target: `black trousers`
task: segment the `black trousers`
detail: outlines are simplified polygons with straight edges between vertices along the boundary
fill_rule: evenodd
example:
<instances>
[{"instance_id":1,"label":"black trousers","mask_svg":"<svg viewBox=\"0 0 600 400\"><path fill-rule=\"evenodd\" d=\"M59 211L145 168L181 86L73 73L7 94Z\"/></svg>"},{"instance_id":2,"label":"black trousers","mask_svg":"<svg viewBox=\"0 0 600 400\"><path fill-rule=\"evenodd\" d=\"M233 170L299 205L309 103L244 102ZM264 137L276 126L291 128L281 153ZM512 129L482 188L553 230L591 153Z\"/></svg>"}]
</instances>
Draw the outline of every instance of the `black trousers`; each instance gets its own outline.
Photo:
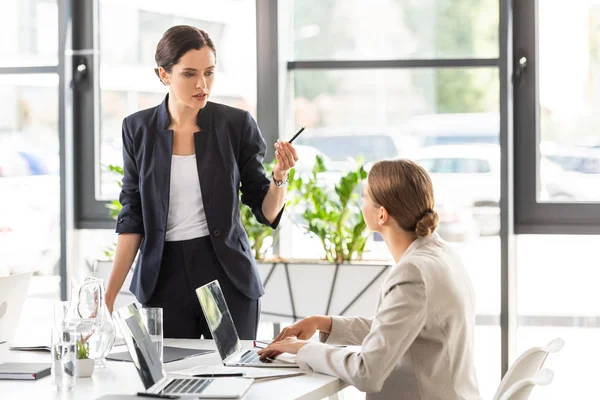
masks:
<instances>
[{"instance_id":1,"label":"black trousers","mask_svg":"<svg viewBox=\"0 0 600 400\"><path fill-rule=\"evenodd\" d=\"M164 249L158 281L151 299L142 306L147 307L163 307L163 329L165 338L187 338L198 339L202 336L207 339L212 338L195 291L199 287L217 278L221 287L240 339L245 340L251 340L256 338L260 312L260 299L256 300L249 299L233 286L217 259L209 236L184 241L166 242Z\"/></svg>"}]
</instances>

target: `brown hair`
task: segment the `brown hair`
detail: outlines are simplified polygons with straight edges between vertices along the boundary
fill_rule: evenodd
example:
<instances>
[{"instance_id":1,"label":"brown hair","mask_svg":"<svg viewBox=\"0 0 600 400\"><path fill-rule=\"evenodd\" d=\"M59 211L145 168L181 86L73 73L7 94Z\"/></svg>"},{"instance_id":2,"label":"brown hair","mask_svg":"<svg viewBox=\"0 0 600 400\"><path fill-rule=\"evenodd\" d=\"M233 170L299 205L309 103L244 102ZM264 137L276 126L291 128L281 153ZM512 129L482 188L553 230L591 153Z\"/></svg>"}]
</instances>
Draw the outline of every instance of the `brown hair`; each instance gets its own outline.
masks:
<instances>
[{"instance_id":1,"label":"brown hair","mask_svg":"<svg viewBox=\"0 0 600 400\"><path fill-rule=\"evenodd\" d=\"M403 230L414 233L418 236L426 236L434 232L439 222L438 214L433 209L435 203L432 182L426 170L414 162L404 159L378 161L373 164L368 176L368 181L370 196L377 205L383 206Z\"/></svg>"},{"instance_id":2,"label":"brown hair","mask_svg":"<svg viewBox=\"0 0 600 400\"><path fill-rule=\"evenodd\" d=\"M170 74L173 66L177 64L182 56L191 49L199 50L204 47L208 47L212 50L216 58L216 50L213 41L205 31L188 25L178 25L170 28L164 33L157 46L155 55L155 59L157 66L154 71L160 80L159 67L163 67Z\"/></svg>"}]
</instances>

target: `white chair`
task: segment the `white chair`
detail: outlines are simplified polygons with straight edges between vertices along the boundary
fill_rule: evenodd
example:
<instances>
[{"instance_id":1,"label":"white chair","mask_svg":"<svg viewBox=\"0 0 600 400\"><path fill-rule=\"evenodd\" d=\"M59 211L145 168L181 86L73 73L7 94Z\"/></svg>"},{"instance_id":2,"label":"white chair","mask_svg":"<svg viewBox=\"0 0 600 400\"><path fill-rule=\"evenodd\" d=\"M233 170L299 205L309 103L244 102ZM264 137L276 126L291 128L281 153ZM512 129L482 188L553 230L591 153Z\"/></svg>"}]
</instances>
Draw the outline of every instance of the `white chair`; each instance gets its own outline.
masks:
<instances>
[{"instance_id":1,"label":"white chair","mask_svg":"<svg viewBox=\"0 0 600 400\"><path fill-rule=\"evenodd\" d=\"M547 385L551 383L554 375L552 371L548 369L544 369L537 372L533 377L529 377L518 381L506 390L500 398L499 400L526 400L530 397L531 392L536 385Z\"/></svg>"},{"instance_id":2,"label":"white chair","mask_svg":"<svg viewBox=\"0 0 600 400\"><path fill-rule=\"evenodd\" d=\"M494 397L493 400L500 400L503 394L516 383L523 380L534 377L536 373L540 370L544 363L548 354L560 351L564 345L564 340L560 338L555 338L544 347L535 347L528 350L521 354L518 359L514 362L502 379Z\"/></svg>"}]
</instances>

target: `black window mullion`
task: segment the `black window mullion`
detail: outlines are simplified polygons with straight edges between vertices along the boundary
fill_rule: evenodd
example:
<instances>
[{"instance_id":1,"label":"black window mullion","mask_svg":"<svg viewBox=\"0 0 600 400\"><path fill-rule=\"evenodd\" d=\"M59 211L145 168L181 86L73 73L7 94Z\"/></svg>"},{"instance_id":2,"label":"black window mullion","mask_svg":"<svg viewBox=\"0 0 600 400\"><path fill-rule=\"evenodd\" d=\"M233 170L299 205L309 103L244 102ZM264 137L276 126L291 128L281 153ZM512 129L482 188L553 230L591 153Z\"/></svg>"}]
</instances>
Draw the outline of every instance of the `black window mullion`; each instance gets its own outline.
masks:
<instances>
[{"instance_id":1,"label":"black window mullion","mask_svg":"<svg viewBox=\"0 0 600 400\"><path fill-rule=\"evenodd\" d=\"M78 229L95 228L114 229L114 222L110 218L106 206L108 202L96 200L97 170L100 161L96 142L100 133L97 128L99 124L98 102L99 94L98 76L99 72L97 68L99 56L96 37L98 26L98 1L92 1L72 2L72 49L69 49L74 77L77 73L78 67L85 66L86 76L74 85L73 92L73 143L75 150L74 154L75 210L75 224Z\"/></svg>"}]
</instances>

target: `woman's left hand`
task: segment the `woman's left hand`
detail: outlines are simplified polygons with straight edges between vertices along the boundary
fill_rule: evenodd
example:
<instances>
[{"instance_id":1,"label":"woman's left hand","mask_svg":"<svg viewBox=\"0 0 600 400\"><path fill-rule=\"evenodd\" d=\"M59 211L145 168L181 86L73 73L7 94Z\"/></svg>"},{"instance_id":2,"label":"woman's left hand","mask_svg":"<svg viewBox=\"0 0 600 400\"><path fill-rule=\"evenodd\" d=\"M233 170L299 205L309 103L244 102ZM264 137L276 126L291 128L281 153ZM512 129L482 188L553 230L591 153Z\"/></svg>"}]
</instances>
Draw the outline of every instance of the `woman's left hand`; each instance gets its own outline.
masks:
<instances>
[{"instance_id":1,"label":"woman's left hand","mask_svg":"<svg viewBox=\"0 0 600 400\"><path fill-rule=\"evenodd\" d=\"M280 341L272 343L266 347L258 351L258 353L261 359L264 359L268 357L274 357L280 353L284 353L297 354L300 349L309 342L305 340L300 340L295 337L288 337Z\"/></svg>"},{"instance_id":2,"label":"woman's left hand","mask_svg":"<svg viewBox=\"0 0 600 400\"><path fill-rule=\"evenodd\" d=\"M289 172L295 165L298 160L297 154L292 144L281 140L279 140L274 144L275 150L275 154L277 161L273 169L273 173L276 180L284 180L287 176Z\"/></svg>"}]
</instances>

